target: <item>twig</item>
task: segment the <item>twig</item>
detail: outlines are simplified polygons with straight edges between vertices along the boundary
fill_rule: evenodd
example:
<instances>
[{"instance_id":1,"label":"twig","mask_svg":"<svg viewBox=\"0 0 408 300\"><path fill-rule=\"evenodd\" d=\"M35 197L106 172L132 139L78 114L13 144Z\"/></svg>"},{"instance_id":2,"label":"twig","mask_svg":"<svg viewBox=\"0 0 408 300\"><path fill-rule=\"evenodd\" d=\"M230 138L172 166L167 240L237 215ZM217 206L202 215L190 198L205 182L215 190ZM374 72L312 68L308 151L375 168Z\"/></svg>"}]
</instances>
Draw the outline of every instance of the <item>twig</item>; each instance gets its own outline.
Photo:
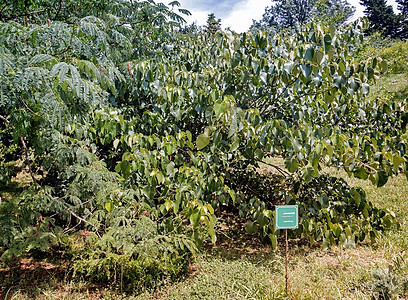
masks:
<instances>
[{"instance_id":1,"label":"twig","mask_svg":"<svg viewBox=\"0 0 408 300\"><path fill-rule=\"evenodd\" d=\"M77 227L82 223L81 219L74 227L67 229L66 229L62 232L65 234L73 230Z\"/></svg>"},{"instance_id":2,"label":"twig","mask_svg":"<svg viewBox=\"0 0 408 300\"><path fill-rule=\"evenodd\" d=\"M300 77L302 73L300 72L299 71L299 75L287 84L279 95L277 95L275 94L272 100L272 103L274 103L286 92L288 88L294 84ZM260 113L261 117L262 116L266 113L267 109L268 108L264 108ZM278 109L280 108L279 106Z\"/></svg>"},{"instance_id":3,"label":"twig","mask_svg":"<svg viewBox=\"0 0 408 300\"><path fill-rule=\"evenodd\" d=\"M35 178L33 173L32 170L31 165L28 154L28 150L23 138L20 135L19 139L21 143L22 144L24 149L25 155L27 162L30 175L35 185L36 185L40 188L42 188ZM47 191L46 193L48 194Z\"/></svg>"},{"instance_id":4,"label":"twig","mask_svg":"<svg viewBox=\"0 0 408 300\"><path fill-rule=\"evenodd\" d=\"M274 168L282 175L286 177L287 177L291 174L289 173L283 169L278 166L274 165L264 161L258 160L257 161L259 162Z\"/></svg>"},{"instance_id":5,"label":"twig","mask_svg":"<svg viewBox=\"0 0 408 300\"><path fill-rule=\"evenodd\" d=\"M286 85L282 92L277 96L275 96L273 100L274 100L274 101L282 96L290 86L294 84L300 77L302 73L300 72L299 71L299 75Z\"/></svg>"},{"instance_id":6,"label":"twig","mask_svg":"<svg viewBox=\"0 0 408 300\"><path fill-rule=\"evenodd\" d=\"M321 91L308 93L304 94L301 95L293 99L291 102L295 101L302 98L303 97L308 96L312 96L324 93L330 91L334 89L336 89L336 87L332 87Z\"/></svg>"},{"instance_id":7,"label":"twig","mask_svg":"<svg viewBox=\"0 0 408 300\"><path fill-rule=\"evenodd\" d=\"M144 20L138 20L140 21L130 22L123 22L119 24L115 25L117 26L130 25L134 25L139 24L145 22Z\"/></svg>"},{"instance_id":8,"label":"twig","mask_svg":"<svg viewBox=\"0 0 408 300\"><path fill-rule=\"evenodd\" d=\"M58 56L63 54L72 48L70 47L72 46L68 46L67 48L63 50L52 55L53 56Z\"/></svg>"},{"instance_id":9,"label":"twig","mask_svg":"<svg viewBox=\"0 0 408 300\"><path fill-rule=\"evenodd\" d=\"M39 118L43 118L42 116L37 113L36 113L27 105L22 97L20 99L26 108L33 114L39 117Z\"/></svg>"},{"instance_id":10,"label":"twig","mask_svg":"<svg viewBox=\"0 0 408 300\"><path fill-rule=\"evenodd\" d=\"M4 116L0 115L0 119L4 121L7 125L10 125L10 123ZM11 126L14 130L14 126L11 125Z\"/></svg>"},{"instance_id":11,"label":"twig","mask_svg":"<svg viewBox=\"0 0 408 300\"><path fill-rule=\"evenodd\" d=\"M30 175L33 181L37 186L41 188L41 187L36 180L32 171L31 164L29 160L28 151L27 147L23 138L20 135L19 139L24 149L25 155L27 162ZM16 128L12 125L10 125L10 123L4 116L0 115L0 119L1 119L8 125L13 129L15 129Z\"/></svg>"},{"instance_id":12,"label":"twig","mask_svg":"<svg viewBox=\"0 0 408 300\"><path fill-rule=\"evenodd\" d=\"M56 14L53 19L54 22L57 18L62 8L62 4L63 0L59 0L59 4Z\"/></svg>"}]
</instances>

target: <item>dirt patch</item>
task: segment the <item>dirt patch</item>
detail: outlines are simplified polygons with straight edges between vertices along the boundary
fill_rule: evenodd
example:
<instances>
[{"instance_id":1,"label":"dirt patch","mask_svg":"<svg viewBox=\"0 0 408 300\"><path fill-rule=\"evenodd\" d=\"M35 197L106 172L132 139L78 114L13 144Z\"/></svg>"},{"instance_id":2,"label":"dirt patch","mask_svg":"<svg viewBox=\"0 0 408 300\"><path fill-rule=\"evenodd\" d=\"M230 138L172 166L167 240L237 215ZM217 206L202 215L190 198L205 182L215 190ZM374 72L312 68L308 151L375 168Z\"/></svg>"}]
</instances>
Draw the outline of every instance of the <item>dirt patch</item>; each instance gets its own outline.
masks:
<instances>
[{"instance_id":1,"label":"dirt patch","mask_svg":"<svg viewBox=\"0 0 408 300\"><path fill-rule=\"evenodd\" d=\"M53 281L61 281L66 277L67 273L66 271L67 267L66 263L62 261L59 263L51 263L43 260L37 261L31 258L24 258L19 261L15 262L8 268L0 268L0 299L5 299L12 296L16 290L26 291L29 296L35 296L37 288L47 282Z\"/></svg>"}]
</instances>

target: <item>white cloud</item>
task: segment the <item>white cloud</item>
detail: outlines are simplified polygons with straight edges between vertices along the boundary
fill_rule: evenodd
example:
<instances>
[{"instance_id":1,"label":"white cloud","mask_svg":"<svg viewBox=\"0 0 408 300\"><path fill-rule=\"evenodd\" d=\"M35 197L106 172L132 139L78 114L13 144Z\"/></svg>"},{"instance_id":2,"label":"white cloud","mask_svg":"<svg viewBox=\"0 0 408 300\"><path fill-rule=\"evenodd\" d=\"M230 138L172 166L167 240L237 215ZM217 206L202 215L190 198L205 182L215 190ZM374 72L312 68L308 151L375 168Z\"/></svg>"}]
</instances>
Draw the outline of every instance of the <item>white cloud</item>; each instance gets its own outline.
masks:
<instances>
[{"instance_id":1,"label":"white cloud","mask_svg":"<svg viewBox=\"0 0 408 300\"><path fill-rule=\"evenodd\" d=\"M193 9L188 9L191 13L193 15L189 16L184 16L183 14L183 18L187 21L187 24L191 24L191 23L195 22L199 25L205 25L207 20L208 16L211 12L206 10L200 10L192 8Z\"/></svg>"},{"instance_id":2,"label":"white cloud","mask_svg":"<svg viewBox=\"0 0 408 300\"><path fill-rule=\"evenodd\" d=\"M221 18L221 24L223 29L229 27L239 33L242 32L247 31L252 23L252 19L260 20L265 11L265 7L272 4L272 0L247 0L241 1L237 0L235 4L231 6L229 10L215 11L210 8L204 9L198 7L195 0L183 0L185 1L180 1L183 8L187 8L193 15L184 17L188 23L197 22L198 25L205 25L209 14L214 13L217 18ZM221 5L218 7L226 7Z\"/></svg>"},{"instance_id":3,"label":"white cloud","mask_svg":"<svg viewBox=\"0 0 408 300\"><path fill-rule=\"evenodd\" d=\"M265 11L265 7L270 6L272 2L269 0L248 0L234 6L233 10L231 11L229 15L222 20L222 27L229 27L239 33L247 31L252 24L252 20L260 20Z\"/></svg>"}]
</instances>

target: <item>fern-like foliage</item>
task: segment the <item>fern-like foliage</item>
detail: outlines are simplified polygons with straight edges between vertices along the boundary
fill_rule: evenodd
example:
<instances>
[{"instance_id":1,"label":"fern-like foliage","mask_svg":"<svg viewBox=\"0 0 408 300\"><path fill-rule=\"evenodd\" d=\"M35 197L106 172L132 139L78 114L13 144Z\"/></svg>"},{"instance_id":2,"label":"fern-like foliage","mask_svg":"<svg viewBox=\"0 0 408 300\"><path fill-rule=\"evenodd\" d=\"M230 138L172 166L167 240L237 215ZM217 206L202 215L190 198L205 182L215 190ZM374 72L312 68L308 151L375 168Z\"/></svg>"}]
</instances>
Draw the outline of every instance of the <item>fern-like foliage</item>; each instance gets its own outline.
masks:
<instances>
[{"instance_id":1,"label":"fern-like foliage","mask_svg":"<svg viewBox=\"0 0 408 300\"><path fill-rule=\"evenodd\" d=\"M157 55L155 48L164 41L173 39L172 28L185 20L165 6L151 1L55 1L14 2L0 7L0 84L1 148L15 149L23 140L26 163L34 170L40 170L45 175L28 190L16 198L0 203L0 245L4 251L0 257L5 262L34 250L43 251L60 246L72 253L74 274L80 274L95 280L102 279L117 283L116 274L120 268L127 286L153 286L158 282L178 275L185 271L189 257L196 249L191 239L158 220L153 208L141 201L138 189L125 186L123 177L113 171L112 158L105 146L116 138L116 133L111 131L103 138L90 123L95 122L95 115L108 109L117 97L126 98L126 71L117 67L130 60L140 60ZM79 230L86 230L92 234L86 246L95 245L94 251L76 251L77 242L70 246L66 241ZM7 183L13 175L8 166L10 162L2 152L0 159L1 183Z\"/></svg>"}]
</instances>

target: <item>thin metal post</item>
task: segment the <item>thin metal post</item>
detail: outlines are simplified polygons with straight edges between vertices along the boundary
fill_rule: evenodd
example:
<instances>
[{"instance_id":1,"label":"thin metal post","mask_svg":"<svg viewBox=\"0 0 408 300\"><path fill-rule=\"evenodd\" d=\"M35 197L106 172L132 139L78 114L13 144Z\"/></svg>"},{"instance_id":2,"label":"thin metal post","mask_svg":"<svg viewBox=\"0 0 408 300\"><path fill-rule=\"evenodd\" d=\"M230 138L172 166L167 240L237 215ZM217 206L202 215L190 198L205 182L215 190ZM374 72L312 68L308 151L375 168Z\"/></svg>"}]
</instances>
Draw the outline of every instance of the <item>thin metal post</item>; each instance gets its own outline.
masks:
<instances>
[{"instance_id":1,"label":"thin metal post","mask_svg":"<svg viewBox=\"0 0 408 300\"><path fill-rule=\"evenodd\" d=\"M286 294L288 294L288 283L289 279L288 268L288 250L289 252L288 247L288 231L286 228L286 249L285 253L286 255L285 267L286 273L285 277L286 281Z\"/></svg>"}]
</instances>

